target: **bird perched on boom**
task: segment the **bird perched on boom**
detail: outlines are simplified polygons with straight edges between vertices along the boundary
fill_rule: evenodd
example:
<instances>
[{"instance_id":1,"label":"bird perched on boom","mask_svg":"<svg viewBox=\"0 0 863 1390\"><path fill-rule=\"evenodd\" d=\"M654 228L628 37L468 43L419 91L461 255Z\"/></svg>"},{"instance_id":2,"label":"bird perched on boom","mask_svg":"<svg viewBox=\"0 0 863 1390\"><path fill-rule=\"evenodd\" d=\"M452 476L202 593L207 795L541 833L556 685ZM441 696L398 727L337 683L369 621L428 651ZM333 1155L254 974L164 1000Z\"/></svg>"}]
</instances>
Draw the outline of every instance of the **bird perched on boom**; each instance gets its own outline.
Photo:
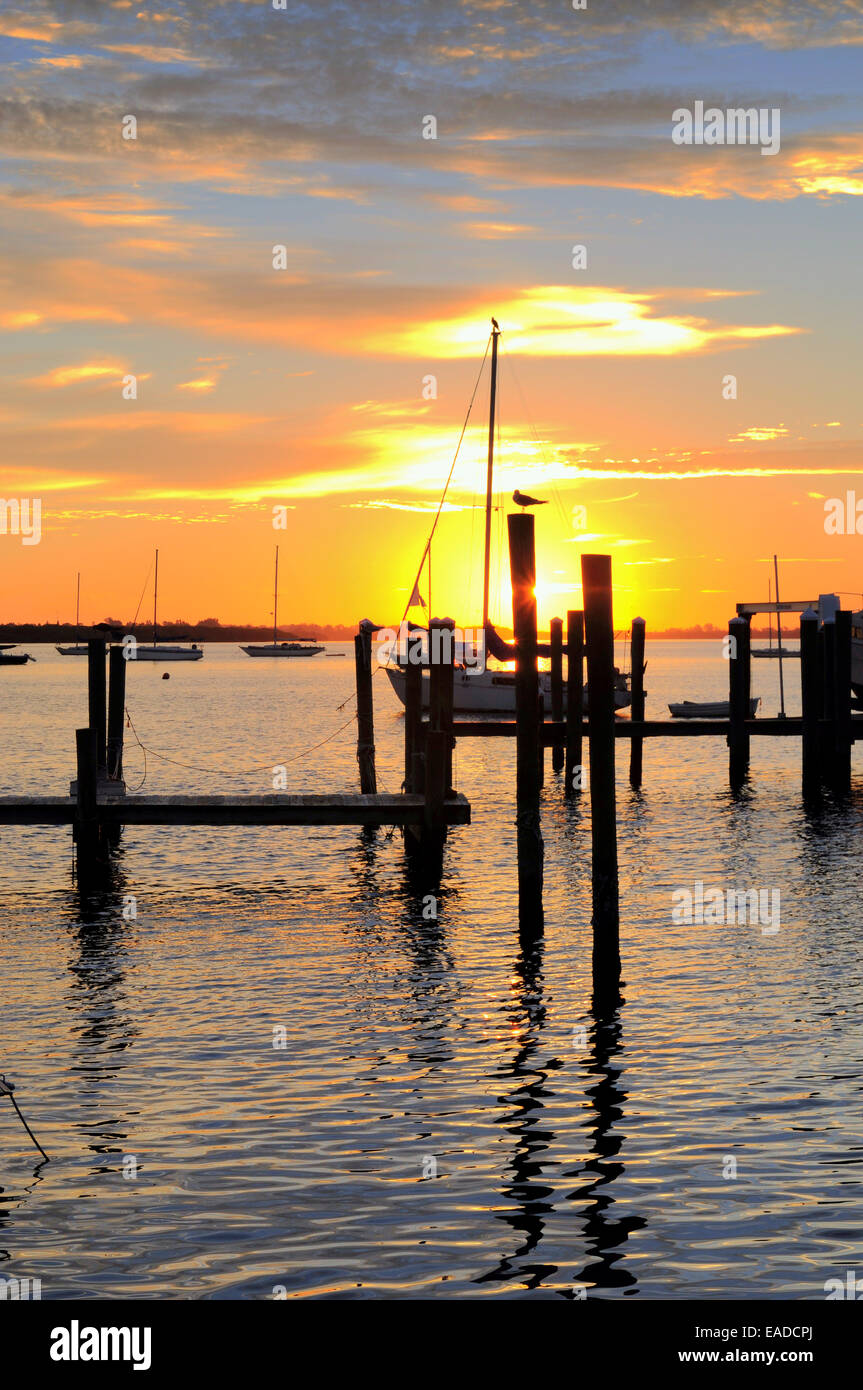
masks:
<instances>
[{"instance_id":1,"label":"bird perched on boom","mask_svg":"<svg viewBox=\"0 0 863 1390\"><path fill-rule=\"evenodd\" d=\"M540 499L521 493L517 488L512 495L512 500L523 509L529 507L547 504L547 499Z\"/></svg>"}]
</instances>

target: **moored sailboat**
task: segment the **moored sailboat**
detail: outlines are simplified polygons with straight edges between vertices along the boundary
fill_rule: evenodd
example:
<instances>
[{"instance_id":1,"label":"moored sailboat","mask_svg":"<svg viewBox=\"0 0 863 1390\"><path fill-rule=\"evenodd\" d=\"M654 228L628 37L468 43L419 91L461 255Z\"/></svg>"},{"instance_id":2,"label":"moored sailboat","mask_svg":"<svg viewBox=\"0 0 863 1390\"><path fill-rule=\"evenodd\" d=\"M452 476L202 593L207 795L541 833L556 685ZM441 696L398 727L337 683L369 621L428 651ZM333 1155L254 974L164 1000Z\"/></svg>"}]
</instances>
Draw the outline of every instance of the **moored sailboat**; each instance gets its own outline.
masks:
<instances>
[{"instance_id":1,"label":"moored sailboat","mask_svg":"<svg viewBox=\"0 0 863 1390\"><path fill-rule=\"evenodd\" d=\"M56 645L56 651L63 656L85 656L89 653L87 643L81 643L80 638L80 571L77 575L76 606L75 643L70 646Z\"/></svg>"},{"instance_id":2,"label":"moored sailboat","mask_svg":"<svg viewBox=\"0 0 863 1390\"><path fill-rule=\"evenodd\" d=\"M273 625L273 643L241 645L241 649L248 655L254 657L296 658L313 656L323 651L325 647L312 643L296 641L279 642L277 627L279 547L275 547L275 565Z\"/></svg>"},{"instance_id":3,"label":"moored sailboat","mask_svg":"<svg viewBox=\"0 0 863 1390\"><path fill-rule=\"evenodd\" d=\"M486 667L482 670L470 669L457 661L454 677L454 713L493 713L514 715L516 707L515 674L510 670ZM489 620L489 606L492 515L498 355L498 340L501 331L496 320L492 318L491 341L491 364L486 482L483 581L483 635L497 638ZM404 669L391 661L384 669L392 687L402 704L406 704L406 677ZM627 708L631 702L628 676L615 668L615 709ZM408 606L419 594L419 579L430 550L437 517L426 544ZM551 693L551 673L540 671L539 676L539 690L549 708ZM424 709L429 706L430 679L428 670L424 670L422 678L422 701ZM589 691L585 686L583 700L584 709L588 709ZM536 500L529 498L524 500L528 505ZM564 710L566 706L566 689L564 685Z\"/></svg>"},{"instance_id":4,"label":"moored sailboat","mask_svg":"<svg viewBox=\"0 0 863 1390\"><path fill-rule=\"evenodd\" d=\"M158 568L159 552L157 548L155 555L153 638L152 645L137 644L135 650L135 660L141 661L164 662L195 661L203 658L203 650L194 643L187 647L177 644L158 644L157 637Z\"/></svg>"}]
</instances>

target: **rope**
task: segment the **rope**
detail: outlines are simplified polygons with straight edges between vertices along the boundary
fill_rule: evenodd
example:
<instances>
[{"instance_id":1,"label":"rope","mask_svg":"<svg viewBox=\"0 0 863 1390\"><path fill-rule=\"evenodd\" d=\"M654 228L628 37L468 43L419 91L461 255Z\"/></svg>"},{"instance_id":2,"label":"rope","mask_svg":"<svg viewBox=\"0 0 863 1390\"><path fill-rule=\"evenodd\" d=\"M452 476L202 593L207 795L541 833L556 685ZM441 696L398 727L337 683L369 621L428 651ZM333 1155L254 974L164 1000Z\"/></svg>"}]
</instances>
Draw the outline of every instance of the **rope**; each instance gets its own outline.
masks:
<instances>
[{"instance_id":1,"label":"rope","mask_svg":"<svg viewBox=\"0 0 863 1390\"><path fill-rule=\"evenodd\" d=\"M314 745L299 752L289 758L267 762L242 768L234 768L230 769L206 767L184 762L159 752L143 744L132 721L127 707L126 711L127 723L145 757L145 781L146 777L146 754L178 767L206 774L225 776L237 776L290 763L308 755L331 741L353 723L355 716L353 715L331 734Z\"/></svg>"},{"instance_id":2,"label":"rope","mask_svg":"<svg viewBox=\"0 0 863 1390\"><path fill-rule=\"evenodd\" d=\"M23 1115L13 1094L14 1088L11 1083L6 1081L5 1076L0 1076L0 1095L6 1095L11 1101L27 1133L46 1161L50 1161L49 1157L36 1138Z\"/></svg>"}]
</instances>

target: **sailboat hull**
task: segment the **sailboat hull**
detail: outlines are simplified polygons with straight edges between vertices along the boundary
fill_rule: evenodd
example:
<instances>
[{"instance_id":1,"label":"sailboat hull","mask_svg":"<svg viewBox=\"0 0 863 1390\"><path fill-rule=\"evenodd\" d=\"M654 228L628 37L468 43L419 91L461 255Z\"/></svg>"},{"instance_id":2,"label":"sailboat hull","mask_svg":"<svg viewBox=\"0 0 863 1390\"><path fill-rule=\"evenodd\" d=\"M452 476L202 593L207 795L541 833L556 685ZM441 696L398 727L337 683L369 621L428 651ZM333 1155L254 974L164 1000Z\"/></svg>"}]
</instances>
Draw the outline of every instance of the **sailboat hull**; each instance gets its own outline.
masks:
<instances>
[{"instance_id":1,"label":"sailboat hull","mask_svg":"<svg viewBox=\"0 0 863 1390\"><path fill-rule=\"evenodd\" d=\"M165 662L197 661L203 657L203 649L196 647L189 648L163 645L145 646L138 644L135 652L134 661Z\"/></svg>"},{"instance_id":2,"label":"sailboat hull","mask_svg":"<svg viewBox=\"0 0 863 1390\"><path fill-rule=\"evenodd\" d=\"M512 672L488 670L474 673L456 670L454 674L454 712L459 713L490 713L516 715L515 677ZM406 698L405 694L406 680L404 672L398 668L386 667L386 674L394 691L404 706ZM551 681L550 672L539 673L539 690L545 701L546 714L551 710ZM615 689L615 708L620 709L630 706L631 696L626 688ZM424 710L429 707L429 674L424 669L422 679L422 702ZM567 691L564 683L563 696L564 714L567 706ZM587 698L583 706L587 709Z\"/></svg>"},{"instance_id":3,"label":"sailboat hull","mask_svg":"<svg viewBox=\"0 0 863 1390\"><path fill-rule=\"evenodd\" d=\"M64 647L59 645L54 648L61 656L88 656L88 647L85 645L79 645Z\"/></svg>"},{"instance_id":4,"label":"sailboat hull","mask_svg":"<svg viewBox=\"0 0 863 1390\"><path fill-rule=\"evenodd\" d=\"M241 645L241 649L248 655L252 657L291 658L308 657L316 655L325 649L321 646L306 646L290 644L279 644Z\"/></svg>"}]
</instances>

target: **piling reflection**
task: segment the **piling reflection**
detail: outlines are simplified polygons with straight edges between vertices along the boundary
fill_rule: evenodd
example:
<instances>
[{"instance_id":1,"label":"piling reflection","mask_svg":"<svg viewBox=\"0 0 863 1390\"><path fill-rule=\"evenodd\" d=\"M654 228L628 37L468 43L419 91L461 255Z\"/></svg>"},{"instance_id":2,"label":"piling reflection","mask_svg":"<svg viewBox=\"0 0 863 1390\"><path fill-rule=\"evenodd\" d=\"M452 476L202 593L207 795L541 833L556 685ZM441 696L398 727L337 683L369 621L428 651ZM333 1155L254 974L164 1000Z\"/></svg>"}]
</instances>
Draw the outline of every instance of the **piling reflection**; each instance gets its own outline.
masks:
<instances>
[{"instance_id":1,"label":"piling reflection","mask_svg":"<svg viewBox=\"0 0 863 1390\"><path fill-rule=\"evenodd\" d=\"M66 995L66 1006L74 1018L70 1029L73 1047L69 1070L77 1079L76 1095L70 1098L71 1124L85 1136L88 1148L98 1155L125 1152L119 1141L128 1137L128 1119L119 1116L105 1093L106 1084L123 1069L123 1054L131 1047L139 1031L125 1008L125 981L128 962L128 937L137 919L137 905L128 888L123 866L123 845L119 845L97 875L79 883L71 905L69 928L71 949L68 967L71 979ZM104 1171L110 1166L100 1161L93 1170Z\"/></svg>"},{"instance_id":2,"label":"piling reflection","mask_svg":"<svg viewBox=\"0 0 863 1390\"><path fill-rule=\"evenodd\" d=\"M508 1112L497 1120L514 1137L513 1153L505 1171L502 1193L512 1204L510 1209L493 1214L516 1233L520 1241L509 1255L503 1256L496 1267L474 1279L479 1284L514 1280L532 1289L557 1272L557 1266L531 1259L539 1249L545 1229L545 1218L554 1210L553 1187L543 1180L543 1161L556 1137L544 1118L547 1072L564 1064L557 1060L540 1065L537 1060L546 1014L543 992L543 940L523 944L514 966L512 999L506 1014L511 1027L519 1036L519 1046L505 1074L513 1086L498 1099Z\"/></svg>"},{"instance_id":3,"label":"piling reflection","mask_svg":"<svg viewBox=\"0 0 863 1390\"><path fill-rule=\"evenodd\" d=\"M622 1154L625 1137L620 1127L624 1117L625 1091L620 1083L623 1068L618 1059L622 1051L622 1024L619 1010L607 1012L594 1007L592 1040L588 1071L599 1079L586 1092L593 1108L595 1118L590 1130L593 1154L579 1169L590 1178L568 1193L567 1200L587 1203L583 1216L583 1232L592 1256L578 1276L580 1282L600 1288L635 1287L636 1276L622 1266L623 1247L631 1232L647 1226L647 1219L637 1215L617 1216L613 1214L615 1199L611 1186L625 1172Z\"/></svg>"}]
</instances>

